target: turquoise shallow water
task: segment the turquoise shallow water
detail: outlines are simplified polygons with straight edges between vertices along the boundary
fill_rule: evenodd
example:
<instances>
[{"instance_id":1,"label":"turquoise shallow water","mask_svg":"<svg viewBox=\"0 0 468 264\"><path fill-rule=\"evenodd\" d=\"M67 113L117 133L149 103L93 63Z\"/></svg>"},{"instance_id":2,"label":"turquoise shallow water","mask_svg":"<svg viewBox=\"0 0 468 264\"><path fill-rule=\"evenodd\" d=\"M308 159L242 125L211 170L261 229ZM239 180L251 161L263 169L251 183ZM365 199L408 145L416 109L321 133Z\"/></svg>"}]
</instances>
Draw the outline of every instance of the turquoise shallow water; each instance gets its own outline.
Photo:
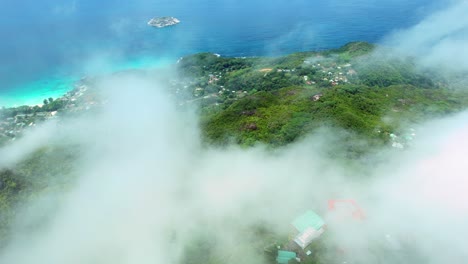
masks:
<instances>
[{"instance_id":1,"label":"turquoise shallow water","mask_svg":"<svg viewBox=\"0 0 468 264\"><path fill-rule=\"evenodd\" d=\"M0 107L15 107L23 105L35 105L42 104L43 100L51 97L55 99L60 97L69 91L73 89L77 81L86 74L98 75L133 69L161 68L172 64L176 62L176 59L172 58L158 58L144 57L127 61L115 63L108 62L106 66L100 65L94 67L90 67L80 76L52 76L29 82L5 91L0 94Z\"/></svg>"},{"instance_id":2,"label":"turquoise shallow water","mask_svg":"<svg viewBox=\"0 0 468 264\"><path fill-rule=\"evenodd\" d=\"M23 105L34 105L41 104L44 99L52 97L53 98L57 98L65 94L65 93L73 88L73 83L78 79L71 77L66 78L52 78L42 79L19 86L4 92L2 94L0 98L0 106L13 107Z\"/></svg>"}]
</instances>

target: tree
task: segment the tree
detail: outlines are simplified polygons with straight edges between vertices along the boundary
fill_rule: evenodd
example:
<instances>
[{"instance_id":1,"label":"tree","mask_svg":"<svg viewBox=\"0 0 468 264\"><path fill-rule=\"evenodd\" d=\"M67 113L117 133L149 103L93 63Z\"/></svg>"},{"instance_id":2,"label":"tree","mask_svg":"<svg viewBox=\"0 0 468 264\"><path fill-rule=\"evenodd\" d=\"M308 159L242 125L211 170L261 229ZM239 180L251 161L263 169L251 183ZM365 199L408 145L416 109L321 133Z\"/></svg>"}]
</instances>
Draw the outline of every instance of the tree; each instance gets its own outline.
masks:
<instances>
[{"instance_id":1,"label":"tree","mask_svg":"<svg viewBox=\"0 0 468 264\"><path fill-rule=\"evenodd\" d=\"M49 103L52 103L54 99L51 97L49 98L48 99Z\"/></svg>"},{"instance_id":2,"label":"tree","mask_svg":"<svg viewBox=\"0 0 468 264\"><path fill-rule=\"evenodd\" d=\"M44 99L43 102L44 105L47 105L48 104L48 100L46 99Z\"/></svg>"}]
</instances>

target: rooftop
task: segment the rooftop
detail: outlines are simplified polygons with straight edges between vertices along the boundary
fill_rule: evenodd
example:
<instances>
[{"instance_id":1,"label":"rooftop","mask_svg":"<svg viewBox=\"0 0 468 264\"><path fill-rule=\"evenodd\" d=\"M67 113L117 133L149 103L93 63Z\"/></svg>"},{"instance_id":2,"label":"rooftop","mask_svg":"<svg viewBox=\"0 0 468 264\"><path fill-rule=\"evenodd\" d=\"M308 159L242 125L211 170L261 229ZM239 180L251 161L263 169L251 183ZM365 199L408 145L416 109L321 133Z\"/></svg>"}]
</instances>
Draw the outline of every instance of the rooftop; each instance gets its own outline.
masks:
<instances>
[{"instance_id":1,"label":"rooftop","mask_svg":"<svg viewBox=\"0 0 468 264\"><path fill-rule=\"evenodd\" d=\"M291 224L301 233L305 231L309 228L314 228L312 229L319 230L325 224L324 220L317 214L313 211L309 210L302 215L296 218Z\"/></svg>"}]
</instances>

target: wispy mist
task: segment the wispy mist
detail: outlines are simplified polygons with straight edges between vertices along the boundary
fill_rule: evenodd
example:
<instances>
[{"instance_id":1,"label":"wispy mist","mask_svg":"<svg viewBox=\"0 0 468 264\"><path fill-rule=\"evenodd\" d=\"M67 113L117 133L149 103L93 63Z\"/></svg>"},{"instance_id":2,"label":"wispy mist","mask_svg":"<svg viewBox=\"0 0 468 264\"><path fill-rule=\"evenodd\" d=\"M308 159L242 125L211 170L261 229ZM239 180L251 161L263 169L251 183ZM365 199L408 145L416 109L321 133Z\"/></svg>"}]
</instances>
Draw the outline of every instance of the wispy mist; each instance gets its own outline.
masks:
<instances>
[{"instance_id":1,"label":"wispy mist","mask_svg":"<svg viewBox=\"0 0 468 264\"><path fill-rule=\"evenodd\" d=\"M263 260L261 251L251 245L255 239L248 231L251 226L260 225L270 228L280 236L288 232L290 220L305 210L313 209L328 218L327 203L329 199L351 198L357 200L367 213L367 218L355 235L335 233L333 240L339 245L353 245L352 250L366 263L374 263L376 256L365 250L373 246L373 241L385 241L385 236L390 235L411 240L411 253L429 256L427 263L442 263L446 260L456 261L466 257L463 249L466 243L457 237L468 232L463 220L467 218L466 196L462 187L466 181L465 173L468 168L462 160L468 156L465 136L467 127L459 122L466 119L466 114L423 126L420 142L416 142L414 148L403 155L389 155L385 164L370 170L372 175L360 175L323 154L333 136L321 134L312 135L304 141L273 153L260 146L246 150L233 146L226 149L214 149L202 145L195 115L192 111L180 108L164 93L161 85L140 77L122 75L104 80L98 86L109 100L97 114L63 122L60 133L55 129L49 129L49 138L61 133L60 140L77 143L84 149L84 154L77 160L79 181L64 197L60 206L47 224L40 225L41 229L32 236L20 233L0 255L0 263L180 263L186 256L187 250L202 232L214 243L211 249L224 262L235 263L241 257L245 263L257 263ZM10 148L25 149L24 154L30 153L38 144L27 136L23 140L14 144ZM10 161L18 160L16 153ZM430 256L437 250L437 257ZM336 225L336 230L344 230Z\"/></svg>"},{"instance_id":2,"label":"wispy mist","mask_svg":"<svg viewBox=\"0 0 468 264\"><path fill-rule=\"evenodd\" d=\"M464 187L468 184L467 175L468 139L467 112L417 126L418 136L410 150L403 152L380 151L384 162L369 165L363 170L356 170L331 158L325 154L340 135L339 131L318 132L295 144L273 151L261 145L246 150L235 145L221 149L203 145L195 109L188 109L177 104L162 84L146 76L129 73L103 78L96 85L106 102L92 114L61 120L60 124L47 123L0 151L0 168L13 166L42 146L49 144L73 144L82 150L76 161L76 182L57 198L61 201L46 223L35 223L34 211L24 211L19 217L29 225L39 228L33 233L17 227L11 241L0 253L0 263L31 264L73 264L92 263L107 264L186 263L199 238L210 242L204 252L224 263L263 263L262 244L258 247L255 235L251 231L253 226L264 226L280 238L288 235L290 221L305 210L314 209L328 221L332 244L345 249L347 253L338 257L356 259L363 263L397 263L394 259L373 250L377 244L387 252L396 252L399 263L462 263L466 261L468 244L464 238L468 235L468 198ZM466 37L467 24L463 18L468 6L466 1L460 1L449 8L432 15L413 28L391 35L388 42L406 54L416 56L423 65L441 64L451 69L455 65L467 70ZM334 223L327 205L329 199L355 199L366 213L366 219L349 227L349 222ZM41 200L32 206L41 207L45 201Z\"/></svg>"},{"instance_id":3,"label":"wispy mist","mask_svg":"<svg viewBox=\"0 0 468 264\"><path fill-rule=\"evenodd\" d=\"M458 1L449 1L448 6L426 17L419 23L413 27L397 31L386 38L384 42L385 44L395 48L404 55L417 57L418 61L425 66L434 68L447 68L453 71L464 71L468 70L468 52L466 48L468 44L468 19L466 19L466 13L468 9L468 2L463 0Z\"/></svg>"}]
</instances>

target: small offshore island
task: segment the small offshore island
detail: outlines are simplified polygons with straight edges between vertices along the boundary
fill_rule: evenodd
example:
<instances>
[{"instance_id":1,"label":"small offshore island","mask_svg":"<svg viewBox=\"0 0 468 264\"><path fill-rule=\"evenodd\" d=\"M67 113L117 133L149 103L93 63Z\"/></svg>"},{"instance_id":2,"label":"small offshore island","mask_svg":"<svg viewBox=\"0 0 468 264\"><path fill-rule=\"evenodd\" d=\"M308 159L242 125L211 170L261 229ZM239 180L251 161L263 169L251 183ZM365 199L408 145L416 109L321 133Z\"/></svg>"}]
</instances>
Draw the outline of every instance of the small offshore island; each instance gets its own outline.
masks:
<instances>
[{"instance_id":1,"label":"small offshore island","mask_svg":"<svg viewBox=\"0 0 468 264\"><path fill-rule=\"evenodd\" d=\"M161 17L157 18L152 18L148 23L149 26L160 28L176 25L176 24L180 23L180 20L174 17Z\"/></svg>"}]
</instances>

